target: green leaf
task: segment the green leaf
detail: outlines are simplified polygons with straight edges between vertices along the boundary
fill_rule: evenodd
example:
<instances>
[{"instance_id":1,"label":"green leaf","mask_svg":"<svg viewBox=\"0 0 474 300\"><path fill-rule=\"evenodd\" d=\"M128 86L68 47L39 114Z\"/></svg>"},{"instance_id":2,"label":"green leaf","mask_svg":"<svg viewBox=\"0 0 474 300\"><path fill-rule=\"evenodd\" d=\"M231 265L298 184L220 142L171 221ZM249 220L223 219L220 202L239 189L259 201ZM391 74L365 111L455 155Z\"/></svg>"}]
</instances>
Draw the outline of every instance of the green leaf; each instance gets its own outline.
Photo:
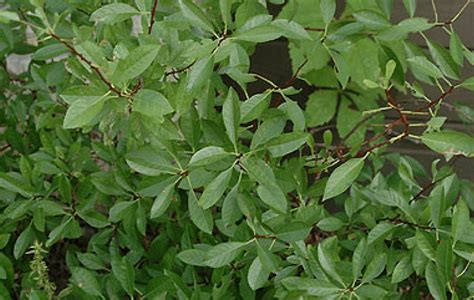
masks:
<instances>
[{"instance_id":1,"label":"green leaf","mask_svg":"<svg viewBox=\"0 0 474 300\"><path fill-rule=\"evenodd\" d=\"M431 294L436 300L443 300L447 299L446 294L446 287L444 282L442 282L433 263L429 262L428 263L426 267L425 274L425 275L428 287Z\"/></svg>"},{"instance_id":2,"label":"green leaf","mask_svg":"<svg viewBox=\"0 0 474 300\"><path fill-rule=\"evenodd\" d=\"M366 263L367 252L368 250L368 245L367 240L364 238L360 240L353 253L352 258L352 271L353 277L354 279L358 278L361 274L362 270Z\"/></svg>"},{"instance_id":3,"label":"green leaf","mask_svg":"<svg viewBox=\"0 0 474 300\"><path fill-rule=\"evenodd\" d=\"M161 190L163 191L155 198L155 199L151 208L150 213L150 218L157 218L161 216L161 215L165 213L171 203L173 193L175 185L174 183Z\"/></svg>"},{"instance_id":4,"label":"green leaf","mask_svg":"<svg viewBox=\"0 0 474 300\"><path fill-rule=\"evenodd\" d=\"M409 58L408 61L411 67L416 69L428 76L435 78L439 78L443 76L443 75L439 69L432 63L426 58L421 56L414 56L416 57Z\"/></svg>"},{"instance_id":5,"label":"green leaf","mask_svg":"<svg viewBox=\"0 0 474 300\"><path fill-rule=\"evenodd\" d=\"M321 297L325 297L334 296L329 298L333 299L337 295L341 295L345 291L337 287L330 283L315 279L292 276L284 279L282 281L283 286L287 289L291 291L297 290L301 291L305 291L307 295L312 296Z\"/></svg>"},{"instance_id":6,"label":"green leaf","mask_svg":"<svg viewBox=\"0 0 474 300\"><path fill-rule=\"evenodd\" d=\"M35 237L32 227L30 222L30 225L24 229L22 233L20 234L15 242L13 250L13 254L15 258L15 259L19 259L33 242Z\"/></svg>"},{"instance_id":7,"label":"green leaf","mask_svg":"<svg viewBox=\"0 0 474 300\"><path fill-rule=\"evenodd\" d=\"M271 273L276 273L279 268L279 262L278 257L271 253L269 250L262 246L258 240L255 241L255 242L257 246L257 251L260 262L265 270Z\"/></svg>"},{"instance_id":8,"label":"green leaf","mask_svg":"<svg viewBox=\"0 0 474 300\"><path fill-rule=\"evenodd\" d=\"M198 200L192 191L188 193L188 208L191 220L199 229L208 234L212 234L213 224L213 217L211 211L202 209L200 205L198 204Z\"/></svg>"},{"instance_id":9,"label":"green leaf","mask_svg":"<svg viewBox=\"0 0 474 300\"><path fill-rule=\"evenodd\" d=\"M376 255L370 262L365 271L362 279L362 283L366 283L370 282L381 274L385 268L385 267L387 260L387 255L384 253L383 253Z\"/></svg>"},{"instance_id":10,"label":"green leaf","mask_svg":"<svg viewBox=\"0 0 474 300\"><path fill-rule=\"evenodd\" d=\"M268 104L269 96L272 94L268 92L263 93L254 95L245 101L241 105L241 113L240 111L241 119L241 123L246 123L251 121L259 117L263 111L267 108Z\"/></svg>"},{"instance_id":11,"label":"green leaf","mask_svg":"<svg viewBox=\"0 0 474 300\"><path fill-rule=\"evenodd\" d=\"M318 91L311 94L306 105L305 115L309 127L315 127L324 124L328 122L335 116L336 110L338 94L336 91L326 90Z\"/></svg>"},{"instance_id":12,"label":"green leaf","mask_svg":"<svg viewBox=\"0 0 474 300\"><path fill-rule=\"evenodd\" d=\"M401 282L410 276L414 271L414 270L411 263L411 256L407 255L406 255L398 262L393 271L391 282L393 283L397 283Z\"/></svg>"},{"instance_id":13,"label":"green leaf","mask_svg":"<svg viewBox=\"0 0 474 300\"><path fill-rule=\"evenodd\" d=\"M205 13L196 5L192 1L186 0L179 0L179 6L182 13L185 18L189 20L190 24L194 26L198 27L205 31L213 32L213 26L209 19L207 18Z\"/></svg>"},{"instance_id":14,"label":"green leaf","mask_svg":"<svg viewBox=\"0 0 474 300\"><path fill-rule=\"evenodd\" d=\"M283 35L289 39L300 40L307 40L311 39L310 35L307 32L301 25L295 22L283 19L279 19L272 22L272 25L280 29L281 30Z\"/></svg>"},{"instance_id":15,"label":"green leaf","mask_svg":"<svg viewBox=\"0 0 474 300\"><path fill-rule=\"evenodd\" d=\"M159 45L144 45L136 48L131 51L130 52L125 59L119 61L116 70L115 68L114 76L117 82L121 84L126 82L137 77L147 70L154 61L158 54L159 50Z\"/></svg>"},{"instance_id":16,"label":"green leaf","mask_svg":"<svg viewBox=\"0 0 474 300\"><path fill-rule=\"evenodd\" d=\"M285 196L280 188L273 189L271 186L263 185L264 184L257 186L257 193L260 199L271 208L280 213L286 214L288 208L288 204Z\"/></svg>"},{"instance_id":17,"label":"green leaf","mask_svg":"<svg viewBox=\"0 0 474 300\"><path fill-rule=\"evenodd\" d=\"M96 255L91 253L85 252L87 253L77 253L77 257L78 259L86 268L94 270L105 270L107 269L104 264L102 260Z\"/></svg>"},{"instance_id":18,"label":"green leaf","mask_svg":"<svg viewBox=\"0 0 474 300\"><path fill-rule=\"evenodd\" d=\"M43 47L39 49L33 54L32 59L42 61L55 58L56 57L67 52L68 50L65 45L64 45L60 43L54 43L56 44L51 44Z\"/></svg>"},{"instance_id":19,"label":"green leaf","mask_svg":"<svg viewBox=\"0 0 474 300\"><path fill-rule=\"evenodd\" d=\"M86 223L95 228L104 228L110 225L110 223L104 215L94 210L89 210L91 211L82 212L78 212L78 214Z\"/></svg>"},{"instance_id":20,"label":"green leaf","mask_svg":"<svg viewBox=\"0 0 474 300\"><path fill-rule=\"evenodd\" d=\"M206 262L207 258L207 252L204 251L199 249L189 249L180 252L176 257L186 264L190 265L199 266L206 266L205 260Z\"/></svg>"},{"instance_id":21,"label":"green leaf","mask_svg":"<svg viewBox=\"0 0 474 300\"><path fill-rule=\"evenodd\" d=\"M251 150L255 150L261 145L266 143L272 139L278 137L283 131L286 124L286 118L281 116L276 117L266 120L260 124L256 132L254 133L250 147Z\"/></svg>"},{"instance_id":22,"label":"green leaf","mask_svg":"<svg viewBox=\"0 0 474 300\"><path fill-rule=\"evenodd\" d=\"M463 81L460 85L460 87L462 87L469 90L474 91L474 76L472 77L471 77Z\"/></svg>"},{"instance_id":23,"label":"green leaf","mask_svg":"<svg viewBox=\"0 0 474 300\"><path fill-rule=\"evenodd\" d=\"M164 173L171 174L176 174L182 171L174 164L174 159L165 151L157 150L149 146L145 146L128 154L126 158L126 161L130 168L137 172L150 176L156 176Z\"/></svg>"},{"instance_id":24,"label":"green leaf","mask_svg":"<svg viewBox=\"0 0 474 300\"><path fill-rule=\"evenodd\" d=\"M353 14L356 20L361 23L365 25L367 29L374 30L381 30L386 28L390 26L390 22L386 19L386 17L374 11L365 10L367 11L361 11Z\"/></svg>"},{"instance_id":25,"label":"green leaf","mask_svg":"<svg viewBox=\"0 0 474 300\"><path fill-rule=\"evenodd\" d=\"M17 13L10 11L2 10L4 9L3 7L1 12L0 10L0 23L8 23L11 21L20 21L20 19Z\"/></svg>"},{"instance_id":26,"label":"green leaf","mask_svg":"<svg viewBox=\"0 0 474 300\"><path fill-rule=\"evenodd\" d=\"M227 265L231 263L241 252L243 247L247 243L235 242L229 242L225 243L222 243L215 246L206 253L208 258L205 262L206 265L212 268L219 268Z\"/></svg>"},{"instance_id":27,"label":"green leaf","mask_svg":"<svg viewBox=\"0 0 474 300\"><path fill-rule=\"evenodd\" d=\"M427 235L419 231L417 231L415 236L417 245L424 255L429 259L433 261L435 261L435 251Z\"/></svg>"},{"instance_id":28,"label":"green leaf","mask_svg":"<svg viewBox=\"0 0 474 300\"><path fill-rule=\"evenodd\" d=\"M261 43L270 41L278 39L282 35L281 31L278 27L271 25L261 25L263 26L258 26L242 32L237 33L232 37L238 40L256 43Z\"/></svg>"},{"instance_id":29,"label":"green leaf","mask_svg":"<svg viewBox=\"0 0 474 300\"><path fill-rule=\"evenodd\" d=\"M325 188L323 200L333 198L341 194L347 190L358 176L362 170L364 163L365 158L356 158L348 160L334 170L330 176L327 183Z\"/></svg>"},{"instance_id":30,"label":"green leaf","mask_svg":"<svg viewBox=\"0 0 474 300\"><path fill-rule=\"evenodd\" d=\"M232 154L225 151L222 147L210 146L199 150L192 156L188 166L192 167L196 167L208 165L226 158L232 156Z\"/></svg>"},{"instance_id":31,"label":"green leaf","mask_svg":"<svg viewBox=\"0 0 474 300\"><path fill-rule=\"evenodd\" d=\"M453 251L452 244L450 239L444 239L446 240L441 240L439 244L436 249L436 265L442 276L444 282L448 282L452 275L453 261Z\"/></svg>"},{"instance_id":32,"label":"green leaf","mask_svg":"<svg viewBox=\"0 0 474 300\"><path fill-rule=\"evenodd\" d=\"M188 80L186 88L188 92L194 92L198 90L208 81L211 76L214 64L214 58L211 54L201 59L194 64L191 69L188 76Z\"/></svg>"},{"instance_id":33,"label":"green leaf","mask_svg":"<svg viewBox=\"0 0 474 300\"><path fill-rule=\"evenodd\" d=\"M336 1L334 0L321 0L320 5L320 7L324 23L326 24L326 26L331 22L335 15L336 9Z\"/></svg>"},{"instance_id":34,"label":"green leaf","mask_svg":"<svg viewBox=\"0 0 474 300\"><path fill-rule=\"evenodd\" d=\"M456 80L460 79L460 73L459 66L455 63L448 50L439 44L438 43L427 40L427 44L431 55L433 59L436 63L444 75L448 77Z\"/></svg>"},{"instance_id":35,"label":"green leaf","mask_svg":"<svg viewBox=\"0 0 474 300\"><path fill-rule=\"evenodd\" d=\"M317 250L319 263L328 276L329 276L344 286L344 283L342 279L338 273L337 274L335 263L332 259L331 255L328 254L326 248L325 250L323 244L319 244Z\"/></svg>"},{"instance_id":36,"label":"green leaf","mask_svg":"<svg viewBox=\"0 0 474 300\"><path fill-rule=\"evenodd\" d=\"M449 48L451 56L456 64L462 67L464 60L463 45L461 40L458 34L453 30L451 33L450 40L450 46Z\"/></svg>"},{"instance_id":37,"label":"green leaf","mask_svg":"<svg viewBox=\"0 0 474 300\"><path fill-rule=\"evenodd\" d=\"M222 116L224 121L224 125L228 136L233 145L237 148L238 137L238 133L240 122L240 102L236 93L232 88L230 88L227 96L223 106Z\"/></svg>"},{"instance_id":38,"label":"green leaf","mask_svg":"<svg viewBox=\"0 0 474 300\"><path fill-rule=\"evenodd\" d=\"M113 205L109 211L109 221L113 222L117 222L123 219L125 215L129 213L134 206L135 206L136 202L132 201L120 201L122 202L117 202Z\"/></svg>"},{"instance_id":39,"label":"green leaf","mask_svg":"<svg viewBox=\"0 0 474 300\"><path fill-rule=\"evenodd\" d=\"M33 193L33 189L29 185L19 174L13 173L6 173L0 172L0 187L6 190L16 193L18 193L25 197L31 197Z\"/></svg>"},{"instance_id":40,"label":"green leaf","mask_svg":"<svg viewBox=\"0 0 474 300\"><path fill-rule=\"evenodd\" d=\"M80 267L72 267L71 270L71 281L77 286L88 294L95 296L102 296L101 287L94 273L94 272L88 270Z\"/></svg>"},{"instance_id":41,"label":"green leaf","mask_svg":"<svg viewBox=\"0 0 474 300\"><path fill-rule=\"evenodd\" d=\"M417 3L417 0L403 0L403 3L407 11L411 18L412 17L415 15Z\"/></svg>"},{"instance_id":42,"label":"green leaf","mask_svg":"<svg viewBox=\"0 0 474 300\"><path fill-rule=\"evenodd\" d=\"M471 224L470 219L470 211L468 207L465 202L461 199L457 204L454 209L452 220L452 224L451 229L453 238L455 242L459 240L463 240L463 237L467 234L470 229L468 225Z\"/></svg>"},{"instance_id":43,"label":"green leaf","mask_svg":"<svg viewBox=\"0 0 474 300\"><path fill-rule=\"evenodd\" d=\"M133 7L127 4L121 3L115 3L103 6L102 6L91 15L91 20L95 22L101 22L107 24L112 24L126 20L130 18L135 15L139 15L141 13Z\"/></svg>"},{"instance_id":44,"label":"green leaf","mask_svg":"<svg viewBox=\"0 0 474 300\"><path fill-rule=\"evenodd\" d=\"M259 257L257 256L252 262L250 265L247 277L247 280L249 285L252 290L256 290L263 287L266 283L270 274L270 272L266 270L261 262Z\"/></svg>"},{"instance_id":45,"label":"green leaf","mask_svg":"<svg viewBox=\"0 0 474 300\"><path fill-rule=\"evenodd\" d=\"M469 157L474 157L474 138L466 134L460 132L450 131L442 131L440 132L432 132L424 134L421 138L422 142L434 151L448 156L459 155L463 155Z\"/></svg>"},{"instance_id":46,"label":"green leaf","mask_svg":"<svg viewBox=\"0 0 474 300\"><path fill-rule=\"evenodd\" d=\"M112 272L113 274L127 294L132 297L135 293L135 273L134 266L130 262L126 256L124 257L112 257L111 262Z\"/></svg>"},{"instance_id":47,"label":"green leaf","mask_svg":"<svg viewBox=\"0 0 474 300\"><path fill-rule=\"evenodd\" d=\"M379 223L369 232L368 237L368 243L369 245L374 243L377 241L385 239L392 231L394 229L394 225L390 223Z\"/></svg>"},{"instance_id":48,"label":"green leaf","mask_svg":"<svg viewBox=\"0 0 474 300\"><path fill-rule=\"evenodd\" d=\"M302 145L306 143L308 139L308 134L304 132L293 132L289 133L285 133L269 141L266 145L268 150L273 157L280 157L286 155L299 149Z\"/></svg>"},{"instance_id":49,"label":"green leaf","mask_svg":"<svg viewBox=\"0 0 474 300\"><path fill-rule=\"evenodd\" d=\"M220 174L205 187L204 191L199 200L199 204L203 209L207 209L213 206L220 200L227 188L229 184L233 170L233 166Z\"/></svg>"},{"instance_id":50,"label":"green leaf","mask_svg":"<svg viewBox=\"0 0 474 300\"><path fill-rule=\"evenodd\" d=\"M302 241L307 238L312 228L312 227L307 225L307 224L299 222L292 222L282 225L276 232L276 234L277 238L289 243L294 242Z\"/></svg>"},{"instance_id":51,"label":"green leaf","mask_svg":"<svg viewBox=\"0 0 474 300\"><path fill-rule=\"evenodd\" d=\"M144 115L163 121L163 116L170 113L174 111L168 101L161 93L152 90L144 89L140 90L134 98L132 106L133 111L135 111Z\"/></svg>"},{"instance_id":52,"label":"green leaf","mask_svg":"<svg viewBox=\"0 0 474 300\"><path fill-rule=\"evenodd\" d=\"M233 1L234 0L219 0L219 6L221 15L225 25L228 27L231 24L232 20L231 12Z\"/></svg>"},{"instance_id":53,"label":"green leaf","mask_svg":"<svg viewBox=\"0 0 474 300\"><path fill-rule=\"evenodd\" d=\"M331 232L336 231L340 229L344 226L344 221L343 223L340 219L333 217L329 217L321 220L317 223L317 227L324 231Z\"/></svg>"},{"instance_id":54,"label":"green leaf","mask_svg":"<svg viewBox=\"0 0 474 300\"><path fill-rule=\"evenodd\" d=\"M97 118L101 112L105 102L108 98L109 93L105 93L100 97L91 97L81 99L73 102L71 106L67 110L63 123L63 128L68 129L83 127L87 125L92 125L92 123L98 121Z\"/></svg>"}]
</instances>

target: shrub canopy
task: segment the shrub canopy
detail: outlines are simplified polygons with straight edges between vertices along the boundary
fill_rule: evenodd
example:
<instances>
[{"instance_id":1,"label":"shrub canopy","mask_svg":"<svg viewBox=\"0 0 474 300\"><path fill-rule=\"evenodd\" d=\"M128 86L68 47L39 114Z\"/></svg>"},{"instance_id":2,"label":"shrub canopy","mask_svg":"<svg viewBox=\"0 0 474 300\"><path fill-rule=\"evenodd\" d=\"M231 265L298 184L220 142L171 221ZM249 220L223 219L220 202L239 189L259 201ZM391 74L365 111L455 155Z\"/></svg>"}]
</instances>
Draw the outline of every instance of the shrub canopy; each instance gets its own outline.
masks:
<instances>
[{"instance_id":1,"label":"shrub canopy","mask_svg":"<svg viewBox=\"0 0 474 300\"><path fill-rule=\"evenodd\" d=\"M84 0L3 0L0 15L0 109L0 233L0 298L5 299L424 299L464 299L474 295L474 229L469 212L474 206L473 184L455 175L451 163L459 156L474 157L474 138L467 134L443 129L445 107L456 113L467 124L474 122L474 111L468 106L445 102L458 89L474 90L474 78L462 78L464 66L474 64L474 53L467 48L452 26L470 6L468 0L450 20L440 20L433 0L434 17L430 20L416 16L416 0L403 0L408 18L394 24L391 18L393 0L347 0L336 18L336 0L201 0L132 0L112 1ZM253 71L250 58L260 43L287 41L294 75L277 83ZM385 151L391 144L409 140L440 154L429 171L411 157ZM32 58L26 71L12 72L12 53ZM451 42L447 48L429 37L434 28L443 29ZM313 89L308 98L301 100L302 85ZM409 36L421 36L422 45L411 42ZM268 8L277 5L282 9L270 15ZM252 88L253 83L265 84L265 89ZM423 92L431 85L437 92Z\"/></svg>"}]
</instances>

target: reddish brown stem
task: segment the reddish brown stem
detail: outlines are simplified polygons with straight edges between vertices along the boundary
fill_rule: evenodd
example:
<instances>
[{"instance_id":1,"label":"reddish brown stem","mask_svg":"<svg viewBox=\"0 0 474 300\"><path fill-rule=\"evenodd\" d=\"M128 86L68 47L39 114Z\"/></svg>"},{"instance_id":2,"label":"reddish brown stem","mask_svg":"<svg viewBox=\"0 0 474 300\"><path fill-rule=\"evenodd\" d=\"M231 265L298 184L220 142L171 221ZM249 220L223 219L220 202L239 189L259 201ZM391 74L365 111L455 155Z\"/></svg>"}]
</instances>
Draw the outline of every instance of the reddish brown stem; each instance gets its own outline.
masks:
<instances>
[{"instance_id":1,"label":"reddish brown stem","mask_svg":"<svg viewBox=\"0 0 474 300\"><path fill-rule=\"evenodd\" d=\"M61 43L68 48L69 51L79 59L88 65L99 77L104 83L108 86L109 90L117 94L118 96L123 97L127 97L128 95L124 93L123 93L114 86L105 76L99 68L98 66L97 66L74 48L74 46L73 46L59 36L54 33L50 32L49 31L49 35Z\"/></svg>"},{"instance_id":2,"label":"reddish brown stem","mask_svg":"<svg viewBox=\"0 0 474 300\"><path fill-rule=\"evenodd\" d=\"M420 106L417 110L416 108L416 112L419 112L430 109L436 105L449 95L455 90L455 88L454 86L450 86L450 88L442 94L436 99L425 106L421 107Z\"/></svg>"},{"instance_id":3,"label":"reddish brown stem","mask_svg":"<svg viewBox=\"0 0 474 300\"><path fill-rule=\"evenodd\" d=\"M148 34L151 34L152 32L155 21L156 12L158 3L158 0L154 0L153 6L151 11L151 15L150 22L148 30Z\"/></svg>"}]
</instances>

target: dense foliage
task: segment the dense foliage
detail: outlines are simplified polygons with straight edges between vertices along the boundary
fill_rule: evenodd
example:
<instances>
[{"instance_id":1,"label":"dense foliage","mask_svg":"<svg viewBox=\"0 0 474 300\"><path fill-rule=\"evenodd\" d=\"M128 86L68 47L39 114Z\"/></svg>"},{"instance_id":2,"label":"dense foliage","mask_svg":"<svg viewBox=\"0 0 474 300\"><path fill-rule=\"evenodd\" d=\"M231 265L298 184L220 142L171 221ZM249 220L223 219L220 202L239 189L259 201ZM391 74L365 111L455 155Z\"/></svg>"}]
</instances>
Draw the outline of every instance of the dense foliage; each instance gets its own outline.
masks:
<instances>
[{"instance_id":1,"label":"dense foliage","mask_svg":"<svg viewBox=\"0 0 474 300\"><path fill-rule=\"evenodd\" d=\"M465 133L443 130L445 105L469 125L474 121L472 108L444 101L453 91L460 89L474 90L474 78L461 78L462 66L474 63L474 56L451 26L470 8L468 0L450 20L438 20L435 0L433 20L416 17L417 0L402 0L408 15L402 22L391 22L393 0L347 0L336 18L336 0L171 0L4 0L0 2L0 90L0 299L395 299L466 299L474 294L474 226L469 215L474 206L473 183L458 178L450 163L459 156L474 157L474 138ZM277 83L251 71L250 57L258 44L276 40L287 41L294 74L286 83ZM441 154L428 171L412 157L386 152L388 145L409 140ZM27 71L15 75L10 65L11 54L32 54ZM451 42L448 49L430 38L432 28L443 29ZM314 90L306 101L297 101L302 83ZM265 90L250 92L254 82L267 85ZM440 89L436 95L423 92L427 85ZM410 41L411 36L420 37L426 49Z\"/></svg>"}]
</instances>

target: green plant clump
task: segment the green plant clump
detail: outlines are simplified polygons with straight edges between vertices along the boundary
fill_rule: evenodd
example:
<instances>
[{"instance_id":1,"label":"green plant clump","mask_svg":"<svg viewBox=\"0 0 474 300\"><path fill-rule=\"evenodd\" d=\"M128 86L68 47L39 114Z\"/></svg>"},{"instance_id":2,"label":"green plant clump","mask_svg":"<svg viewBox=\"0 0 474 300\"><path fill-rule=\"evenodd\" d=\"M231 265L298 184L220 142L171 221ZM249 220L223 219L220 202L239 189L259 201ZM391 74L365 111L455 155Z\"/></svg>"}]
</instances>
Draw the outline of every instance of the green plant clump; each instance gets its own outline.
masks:
<instances>
[{"instance_id":1,"label":"green plant clump","mask_svg":"<svg viewBox=\"0 0 474 300\"><path fill-rule=\"evenodd\" d=\"M444 299L466 299L474 296L474 225L469 217L474 206L474 184L455 175L452 165L456 158L474 156L474 136L444 129L446 107L468 125L474 123L474 110L466 105L445 102L452 93L462 89L474 91L474 78L461 77L461 72L474 63L474 53L465 46L453 26L471 6L468 0L451 19L441 20L433 0L433 18L416 17L417 0L403 0L407 18L397 23L392 20L393 0L348 0L339 5L333 0L157 0L1 0L0 5L0 167L0 299ZM261 43L287 43L294 75L279 83L253 71L250 58ZM429 170L411 157L387 151L391 143L413 142L440 154ZM27 70L12 72L13 54L31 57ZM435 29L447 35L450 47L444 47L429 36ZM306 100L303 91L302 86L313 88Z\"/></svg>"}]
</instances>

